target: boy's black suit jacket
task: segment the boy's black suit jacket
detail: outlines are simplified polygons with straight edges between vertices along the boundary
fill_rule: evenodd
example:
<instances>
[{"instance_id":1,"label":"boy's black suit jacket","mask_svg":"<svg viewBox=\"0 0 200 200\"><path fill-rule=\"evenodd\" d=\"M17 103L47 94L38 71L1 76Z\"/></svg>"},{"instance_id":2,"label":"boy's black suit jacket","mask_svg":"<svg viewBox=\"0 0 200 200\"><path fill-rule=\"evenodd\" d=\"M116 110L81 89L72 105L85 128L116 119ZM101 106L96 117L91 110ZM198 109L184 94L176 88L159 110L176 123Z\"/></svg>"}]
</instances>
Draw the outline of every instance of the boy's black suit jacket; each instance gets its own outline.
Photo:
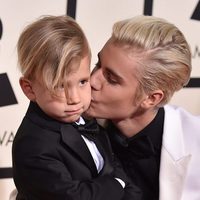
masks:
<instances>
[{"instance_id":1,"label":"boy's black suit jacket","mask_svg":"<svg viewBox=\"0 0 200 200\"><path fill-rule=\"evenodd\" d=\"M31 102L27 112L16 134L13 144L12 152L13 160L13 174L18 193L17 199L38 200L113 200L127 199L136 200L140 199L140 194L137 188L128 183L128 181L120 166L114 162L114 158L108 138L103 129L97 134L95 142L104 159L104 166L101 172L98 174L94 161L85 143L77 129L70 124L59 122L50 118L44 113L40 109L35 103ZM124 190L119 183L113 177L118 177L126 182L127 187Z\"/></svg>"}]
</instances>

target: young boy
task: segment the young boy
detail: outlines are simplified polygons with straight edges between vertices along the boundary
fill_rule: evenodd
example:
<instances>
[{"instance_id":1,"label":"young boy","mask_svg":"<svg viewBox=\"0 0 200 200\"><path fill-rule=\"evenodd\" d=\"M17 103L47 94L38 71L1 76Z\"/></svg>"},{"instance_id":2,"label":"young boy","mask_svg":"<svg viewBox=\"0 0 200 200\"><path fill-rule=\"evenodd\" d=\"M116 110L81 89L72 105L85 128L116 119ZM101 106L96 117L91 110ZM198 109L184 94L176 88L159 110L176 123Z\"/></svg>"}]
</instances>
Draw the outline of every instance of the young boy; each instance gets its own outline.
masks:
<instances>
[{"instance_id":1,"label":"young boy","mask_svg":"<svg viewBox=\"0 0 200 200\"><path fill-rule=\"evenodd\" d=\"M30 105L24 118L16 134L13 145L13 167L14 179L18 192L17 199L36 200L97 200L140 199L140 192L135 186L131 185L118 164L114 161L114 157L107 137L102 128L98 126L95 120L86 122L80 115L88 109L91 99L90 76L90 59L91 55L89 46L86 37L78 24L71 18L67 16L46 16L27 26L20 36L18 43L18 55L20 68L23 75L19 82L24 93L30 101Z\"/></svg>"}]
</instances>

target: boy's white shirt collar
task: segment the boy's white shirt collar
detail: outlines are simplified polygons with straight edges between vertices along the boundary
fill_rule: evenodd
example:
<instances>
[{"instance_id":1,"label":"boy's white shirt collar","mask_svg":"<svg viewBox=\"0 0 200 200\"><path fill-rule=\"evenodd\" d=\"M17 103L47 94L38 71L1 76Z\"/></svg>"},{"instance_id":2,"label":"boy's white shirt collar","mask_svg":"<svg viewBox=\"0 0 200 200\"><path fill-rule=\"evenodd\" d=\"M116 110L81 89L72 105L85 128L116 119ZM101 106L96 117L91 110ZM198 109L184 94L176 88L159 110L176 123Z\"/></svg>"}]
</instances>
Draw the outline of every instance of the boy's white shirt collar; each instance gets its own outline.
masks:
<instances>
[{"instance_id":1,"label":"boy's white shirt collar","mask_svg":"<svg viewBox=\"0 0 200 200\"><path fill-rule=\"evenodd\" d=\"M101 171L104 165L104 160L97 147L96 144L92 141L86 138L85 136L81 135L81 136L85 142L92 156L97 169L98 173ZM75 122L78 125L84 125L85 123L84 119L80 116L79 120Z\"/></svg>"},{"instance_id":2,"label":"boy's white shirt collar","mask_svg":"<svg viewBox=\"0 0 200 200\"><path fill-rule=\"evenodd\" d=\"M75 122L77 125L84 125L85 123L84 119L80 116L79 120Z\"/></svg>"}]
</instances>

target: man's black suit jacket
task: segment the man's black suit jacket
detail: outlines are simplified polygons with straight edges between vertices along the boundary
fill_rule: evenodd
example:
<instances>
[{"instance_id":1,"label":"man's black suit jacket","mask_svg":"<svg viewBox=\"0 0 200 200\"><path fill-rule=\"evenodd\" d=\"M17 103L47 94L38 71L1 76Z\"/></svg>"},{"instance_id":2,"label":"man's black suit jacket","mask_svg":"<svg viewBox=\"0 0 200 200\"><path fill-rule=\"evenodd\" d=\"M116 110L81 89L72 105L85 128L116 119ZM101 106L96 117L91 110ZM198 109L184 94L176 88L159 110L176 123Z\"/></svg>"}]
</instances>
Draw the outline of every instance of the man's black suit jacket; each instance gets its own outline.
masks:
<instances>
[{"instance_id":1,"label":"man's black suit jacket","mask_svg":"<svg viewBox=\"0 0 200 200\"><path fill-rule=\"evenodd\" d=\"M101 172L98 174L94 161L80 133L71 124L63 123L54 120L41 111L37 104L31 102L27 112L16 134L13 144L12 154L13 156L13 171L14 179L18 192L17 199L38 200L109 200L113 199L115 200L126 199L137 200L141 198L138 190L127 183L128 187L124 190L114 178L115 177L126 179L119 165L114 164L114 158L107 135L105 134L103 128L97 136L97 146L104 159L104 166Z\"/></svg>"}]
</instances>

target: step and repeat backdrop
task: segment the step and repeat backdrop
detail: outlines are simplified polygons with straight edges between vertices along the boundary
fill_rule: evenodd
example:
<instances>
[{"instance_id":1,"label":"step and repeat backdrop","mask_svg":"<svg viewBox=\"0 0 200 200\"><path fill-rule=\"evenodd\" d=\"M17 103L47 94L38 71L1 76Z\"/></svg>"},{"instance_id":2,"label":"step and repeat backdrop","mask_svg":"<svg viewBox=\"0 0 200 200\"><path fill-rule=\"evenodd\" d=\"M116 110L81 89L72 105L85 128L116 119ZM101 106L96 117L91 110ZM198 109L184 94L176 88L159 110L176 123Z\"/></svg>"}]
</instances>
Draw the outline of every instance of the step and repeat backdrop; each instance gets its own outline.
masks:
<instances>
[{"instance_id":1,"label":"step and repeat backdrop","mask_svg":"<svg viewBox=\"0 0 200 200\"><path fill-rule=\"evenodd\" d=\"M193 69L191 79L187 87L183 89L174 96L170 103L182 106L194 114L200 115L200 26L200 1L198 0L109 0L61 0L57 1L53 0L0 0L0 200L8 200L11 192L15 187L12 178L12 162L11 153L12 143L17 129L27 109L28 101L23 94L19 86L18 82L20 75L17 66L16 44L20 33L26 25L42 15L60 15L67 14L75 18L82 27L86 34L90 43L92 51L92 63L91 67L93 67L97 61L97 55L106 41L110 36L113 23L119 20L135 16L140 14L151 15L164 18L177 25L185 35L191 46L192 54L192 59Z\"/></svg>"}]
</instances>

